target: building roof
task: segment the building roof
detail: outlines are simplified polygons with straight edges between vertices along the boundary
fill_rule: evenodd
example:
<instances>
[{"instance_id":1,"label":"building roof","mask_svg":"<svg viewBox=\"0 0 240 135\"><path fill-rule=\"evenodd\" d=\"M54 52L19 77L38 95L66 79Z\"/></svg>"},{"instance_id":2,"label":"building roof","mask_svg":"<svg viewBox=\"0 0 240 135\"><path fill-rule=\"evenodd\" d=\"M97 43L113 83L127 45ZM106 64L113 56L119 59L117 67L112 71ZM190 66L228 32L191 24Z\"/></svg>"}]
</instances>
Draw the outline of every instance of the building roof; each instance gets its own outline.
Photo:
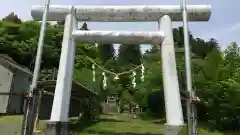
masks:
<instances>
[{"instance_id":1,"label":"building roof","mask_svg":"<svg viewBox=\"0 0 240 135\"><path fill-rule=\"evenodd\" d=\"M32 74L28 68L27 70L27 68L20 65L14 61L11 57L6 54L0 54L0 64L5 66L9 65L13 68L23 72L29 75L30 76L32 76Z\"/></svg>"},{"instance_id":2,"label":"building roof","mask_svg":"<svg viewBox=\"0 0 240 135\"><path fill-rule=\"evenodd\" d=\"M74 96L78 98L83 98L93 96L95 97L99 95L99 94L95 92L81 84L75 81L72 81L72 85L71 96ZM49 92L54 93L56 82L56 80L48 80L44 81L39 81L39 86L45 90Z\"/></svg>"}]
</instances>

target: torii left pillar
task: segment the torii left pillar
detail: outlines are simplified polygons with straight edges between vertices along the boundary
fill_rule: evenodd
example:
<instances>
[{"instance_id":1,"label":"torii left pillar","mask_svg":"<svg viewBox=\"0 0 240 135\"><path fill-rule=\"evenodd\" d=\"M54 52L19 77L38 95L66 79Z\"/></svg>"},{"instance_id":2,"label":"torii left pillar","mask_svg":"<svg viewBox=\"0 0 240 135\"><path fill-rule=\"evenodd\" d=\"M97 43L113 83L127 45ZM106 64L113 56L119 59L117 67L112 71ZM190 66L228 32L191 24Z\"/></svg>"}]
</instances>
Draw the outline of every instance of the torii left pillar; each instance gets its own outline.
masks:
<instances>
[{"instance_id":1,"label":"torii left pillar","mask_svg":"<svg viewBox=\"0 0 240 135\"><path fill-rule=\"evenodd\" d=\"M69 134L68 127L68 118L70 99L71 95L72 83L73 70L75 53L75 42L73 37L72 36L72 32L76 30L77 28L77 21L75 17L76 12L73 6L72 5L71 12L66 16L65 21L65 23L63 39L61 53L59 67L56 86L55 88L55 92L52 109L51 116L50 120L46 122L46 129L45 131L46 135L67 135Z\"/></svg>"}]
</instances>

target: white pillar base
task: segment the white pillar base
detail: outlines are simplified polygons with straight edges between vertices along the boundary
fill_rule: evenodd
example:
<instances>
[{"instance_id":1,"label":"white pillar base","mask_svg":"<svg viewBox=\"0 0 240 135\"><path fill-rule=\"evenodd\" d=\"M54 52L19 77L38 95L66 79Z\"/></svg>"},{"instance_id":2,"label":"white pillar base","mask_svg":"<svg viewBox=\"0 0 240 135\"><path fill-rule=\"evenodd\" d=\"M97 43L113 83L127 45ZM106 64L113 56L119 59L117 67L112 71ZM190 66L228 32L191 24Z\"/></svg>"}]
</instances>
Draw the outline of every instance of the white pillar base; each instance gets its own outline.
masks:
<instances>
[{"instance_id":1,"label":"white pillar base","mask_svg":"<svg viewBox=\"0 0 240 135\"><path fill-rule=\"evenodd\" d=\"M45 132L44 130L45 135L70 135L69 129L68 126L68 122L51 121L46 121L46 123Z\"/></svg>"}]
</instances>

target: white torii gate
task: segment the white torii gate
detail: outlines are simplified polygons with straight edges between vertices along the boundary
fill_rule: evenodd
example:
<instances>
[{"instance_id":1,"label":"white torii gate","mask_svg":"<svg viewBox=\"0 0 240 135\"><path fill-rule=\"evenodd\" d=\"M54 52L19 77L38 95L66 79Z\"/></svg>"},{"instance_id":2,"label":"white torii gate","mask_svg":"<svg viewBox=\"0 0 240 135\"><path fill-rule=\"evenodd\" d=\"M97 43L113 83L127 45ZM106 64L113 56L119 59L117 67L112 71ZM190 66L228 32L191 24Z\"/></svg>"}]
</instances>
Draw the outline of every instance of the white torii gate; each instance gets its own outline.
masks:
<instances>
[{"instance_id":1,"label":"white torii gate","mask_svg":"<svg viewBox=\"0 0 240 135\"><path fill-rule=\"evenodd\" d=\"M67 127L70 97L75 53L75 40L79 40L88 43L108 43L131 44L161 44L162 66L163 73L164 91L167 121L166 126L165 135L177 135L180 129L184 124L182 110L176 66L173 35L172 30L172 21L182 21L181 8L179 5L166 5L162 6L158 5L130 6L99 6L101 5L92 6L88 5L74 6L53 5L49 7L48 21L61 21L65 20L64 32L58 74L50 121L46 124L52 134L60 133L66 135L67 133ZM155 21L159 21L159 32L141 32L119 31L83 31L77 30L77 25L78 21L85 21L118 22L128 22L133 21L138 22ZM189 19L191 21L208 21L211 15L211 7L207 5L188 5L187 7ZM44 6L33 6L31 12L33 19L36 20L41 21L44 10Z\"/></svg>"}]
</instances>

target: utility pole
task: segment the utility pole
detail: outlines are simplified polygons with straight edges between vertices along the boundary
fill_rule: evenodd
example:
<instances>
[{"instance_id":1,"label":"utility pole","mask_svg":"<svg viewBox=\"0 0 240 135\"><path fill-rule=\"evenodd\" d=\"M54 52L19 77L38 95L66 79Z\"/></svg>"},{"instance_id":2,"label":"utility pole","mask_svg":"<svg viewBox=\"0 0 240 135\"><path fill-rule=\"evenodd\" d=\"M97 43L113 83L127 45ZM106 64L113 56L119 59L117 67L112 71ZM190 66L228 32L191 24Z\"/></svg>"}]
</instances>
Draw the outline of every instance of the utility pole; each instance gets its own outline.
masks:
<instances>
[{"instance_id":1,"label":"utility pole","mask_svg":"<svg viewBox=\"0 0 240 135\"><path fill-rule=\"evenodd\" d=\"M39 93L37 97L36 112L35 118L34 121L34 129L33 129L35 133L38 132L39 132L39 116L41 103L43 91L43 89L40 89Z\"/></svg>"},{"instance_id":2,"label":"utility pole","mask_svg":"<svg viewBox=\"0 0 240 135\"><path fill-rule=\"evenodd\" d=\"M37 53L35 63L33 76L32 83L29 90L26 101L27 101L26 108L24 112L24 117L22 126L21 135L32 135L33 131L33 123L35 115L36 109L37 98L38 90L37 86L38 82L40 69L42 57L43 48L45 33L47 18L47 16L49 9L50 0L47 0L45 6L42 21L40 34L39 38L38 45Z\"/></svg>"},{"instance_id":3,"label":"utility pole","mask_svg":"<svg viewBox=\"0 0 240 135\"><path fill-rule=\"evenodd\" d=\"M187 107L188 125L188 135L197 135L197 122L195 114L196 112L196 107L194 103L192 102L195 97L195 93L192 89L192 83L191 66L191 60L190 51L191 53L189 42L188 24L188 20L187 7L186 0L181 0L182 17L183 19L184 36L184 40L185 56L186 75L187 83L187 88L188 96L187 103Z\"/></svg>"}]
</instances>

